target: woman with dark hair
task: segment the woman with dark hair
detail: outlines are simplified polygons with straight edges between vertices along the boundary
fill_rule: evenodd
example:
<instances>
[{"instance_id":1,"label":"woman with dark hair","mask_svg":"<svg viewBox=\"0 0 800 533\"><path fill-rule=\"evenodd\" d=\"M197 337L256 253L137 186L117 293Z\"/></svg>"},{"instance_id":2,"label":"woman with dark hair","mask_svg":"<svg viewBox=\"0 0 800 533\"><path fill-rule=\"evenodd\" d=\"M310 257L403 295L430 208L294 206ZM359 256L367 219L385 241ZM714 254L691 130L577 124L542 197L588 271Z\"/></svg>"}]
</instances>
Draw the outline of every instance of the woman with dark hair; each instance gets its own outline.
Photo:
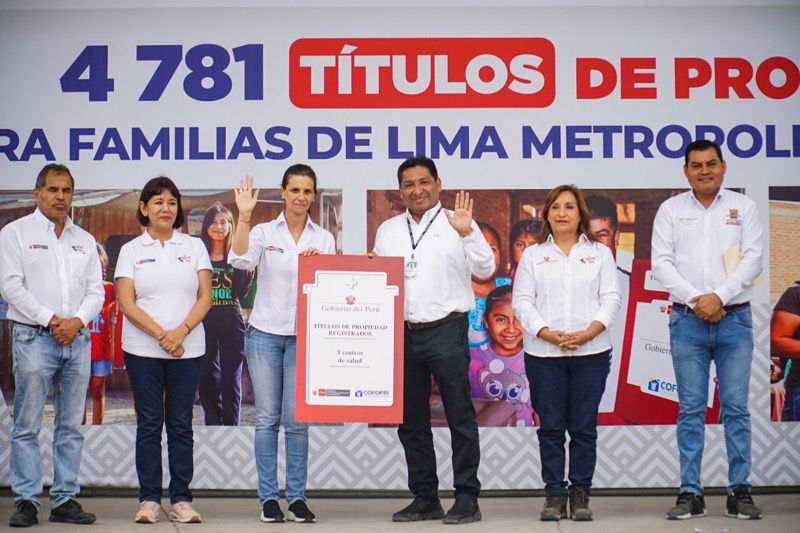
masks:
<instances>
[{"instance_id":1,"label":"woman with dark hair","mask_svg":"<svg viewBox=\"0 0 800 533\"><path fill-rule=\"evenodd\" d=\"M168 177L158 177L149 181L141 192L136 218L147 231L121 247L115 271L119 306L126 323L123 329L122 346L137 415L137 427L135 459L139 485L139 508L134 521L141 523L155 523L160 517L162 488L161 435L164 425L167 433L169 472L170 520L181 522L201 522L200 515L193 509L190 485L193 475L193 447L192 414L194 396L205 350L203 320L211 305L211 266L208 254L201 240L176 231L184 222L180 191Z\"/></svg>"},{"instance_id":2,"label":"woman with dark hair","mask_svg":"<svg viewBox=\"0 0 800 533\"><path fill-rule=\"evenodd\" d=\"M543 210L544 220L538 243L524 250L519 264L513 289L512 308L524 330L523 341L526 373L530 383L533 404L540 417L540 426L537 432L546 499L540 520L557 520L567 517L567 501L573 521L592 520L589 495L596 462L597 420L598 410L610 366L611 343L607 331L617 314L620 304L615 261L610 249L599 242L589 228L590 216L580 190L573 185L561 185L548 193ZM568 484L564 479L566 431L570 437Z\"/></svg>"},{"instance_id":3,"label":"woman with dark hair","mask_svg":"<svg viewBox=\"0 0 800 533\"><path fill-rule=\"evenodd\" d=\"M296 333L298 257L304 256L335 253L335 242L332 234L313 222L308 214L317 191L316 175L309 165L297 164L286 169L281 184L281 195L285 205L284 210L275 220L257 225L248 232L253 211L257 203L258 190L253 190L253 177L247 176L234 191L239 217L228 261L235 267L250 270L258 266L257 292L246 337L246 356L256 402L255 455L258 478L258 495L262 506L261 521L266 522L284 522L284 515L278 503L277 461L279 428L283 420L286 454L286 479L285 492L290 518L296 522L315 522L315 515L307 508L305 495L308 453L308 426L295 420Z\"/></svg>"},{"instance_id":4,"label":"woman with dark hair","mask_svg":"<svg viewBox=\"0 0 800 533\"><path fill-rule=\"evenodd\" d=\"M209 253L212 266L211 286L212 294L212 307L203 322L205 333L205 353L198 386L200 401L204 411L205 425L218 425L235 426L239 424L241 397L241 376L244 357L245 327L239 300L247 294L253 278L252 272L232 267L228 263L228 254L235 229L232 212L216 201L207 211L202 224L200 237Z\"/></svg>"}]
</instances>

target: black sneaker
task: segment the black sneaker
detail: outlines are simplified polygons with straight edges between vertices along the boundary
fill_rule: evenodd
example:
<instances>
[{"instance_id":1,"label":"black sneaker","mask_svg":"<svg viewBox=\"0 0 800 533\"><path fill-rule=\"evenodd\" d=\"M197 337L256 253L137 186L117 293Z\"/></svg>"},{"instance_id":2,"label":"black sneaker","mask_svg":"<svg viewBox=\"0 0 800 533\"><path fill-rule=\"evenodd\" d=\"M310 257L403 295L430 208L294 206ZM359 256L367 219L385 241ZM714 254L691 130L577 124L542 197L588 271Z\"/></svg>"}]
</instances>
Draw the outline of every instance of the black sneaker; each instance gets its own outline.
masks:
<instances>
[{"instance_id":1,"label":"black sneaker","mask_svg":"<svg viewBox=\"0 0 800 533\"><path fill-rule=\"evenodd\" d=\"M82 507L75 499L69 499L58 507L51 509L49 521L54 522L74 524L93 524L96 520L96 516L92 513L83 511Z\"/></svg>"},{"instance_id":2,"label":"black sneaker","mask_svg":"<svg viewBox=\"0 0 800 533\"><path fill-rule=\"evenodd\" d=\"M312 523L316 522L316 518L313 512L311 512L304 500L297 500L288 506L289 517L295 522L300 523Z\"/></svg>"},{"instance_id":3,"label":"black sneaker","mask_svg":"<svg viewBox=\"0 0 800 533\"><path fill-rule=\"evenodd\" d=\"M707 514L705 505L704 496L689 492L684 492L679 494L676 503L667 513L667 519L672 520L682 520L692 518L705 516Z\"/></svg>"},{"instance_id":4,"label":"black sneaker","mask_svg":"<svg viewBox=\"0 0 800 533\"><path fill-rule=\"evenodd\" d=\"M443 524L464 524L479 521L483 518L477 501L467 496L456 496L455 503L450 509L444 517Z\"/></svg>"},{"instance_id":5,"label":"black sneaker","mask_svg":"<svg viewBox=\"0 0 800 533\"><path fill-rule=\"evenodd\" d=\"M260 519L262 522L271 523L277 523L284 522L284 515L280 508L279 503L275 500L267 500L262 507L262 513Z\"/></svg>"},{"instance_id":6,"label":"black sneaker","mask_svg":"<svg viewBox=\"0 0 800 533\"><path fill-rule=\"evenodd\" d=\"M592 512L589 506L589 495L587 490L583 487L570 487L568 494L570 515L573 521L589 521L593 520L592 516Z\"/></svg>"},{"instance_id":7,"label":"black sneaker","mask_svg":"<svg viewBox=\"0 0 800 533\"><path fill-rule=\"evenodd\" d=\"M38 517L37 519L38 510L32 501L28 500L21 500L15 504L15 512L10 516L9 523L9 527L30 527L38 523Z\"/></svg>"},{"instance_id":8,"label":"black sneaker","mask_svg":"<svg viewBox=\"0 0 800 533\"><path fill-rule=\"evenodd\" d=\"M734 487L734 494L727 497L726 514L728 516L734 517L745 520L750 519L760 519L762 515L762 511L754 503L751 495L747 487L741 486Z\"/></svg>"},{"instance_id":9,"label":"black sneaker","mask_svg":"<svg viewBox=\"0 0 800 533\"><path fill-rule=\"evenodd\" d=\"M445 515L439 499L431 500L425 500L417 495L408 506L393 514L392 519L393 522L409 522L425 520L442 519Z\"/></svg>"},{"instance_id":10,"label":"black sneaker","mask_svg":"<svg viewBox=\"0 0 800 533\"><path fill-rule=\"evenodd\" d=\"M540 521L556 521L568 517L567 510L567 493L557 494L558 495L547 496L543 508L540 513Z\"/></svg>"}]
</instances>

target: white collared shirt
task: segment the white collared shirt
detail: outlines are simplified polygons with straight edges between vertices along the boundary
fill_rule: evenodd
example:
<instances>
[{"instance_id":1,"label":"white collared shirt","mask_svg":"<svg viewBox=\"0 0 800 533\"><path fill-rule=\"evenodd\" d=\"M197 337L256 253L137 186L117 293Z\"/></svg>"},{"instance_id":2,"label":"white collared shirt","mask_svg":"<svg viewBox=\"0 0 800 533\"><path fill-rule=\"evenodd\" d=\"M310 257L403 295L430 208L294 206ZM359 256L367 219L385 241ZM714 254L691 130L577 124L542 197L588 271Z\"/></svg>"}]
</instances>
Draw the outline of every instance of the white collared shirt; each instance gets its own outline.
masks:
<instances>
[{"instance_id":1,"label":"white collared shirt","mask_svg":"<svg viewBox=\"0 0 800 533\"><path fill-rule=\"evenodd\" d=\"M172 237L162 245L146 232L121 247L115 271L115 278L125 277L133 280L137 305L165 330L173 329L181 325L197 302L199 284L198 271L212 269L207 249L200 239L174 231ZM125 317L122 332L122 346L124 351L138 356L165 359L172 359L171 355L160 347L158 340L136 326ZM201 357L205 352L205 336L202 321L189 334L182 343L185 351L182 358Z\"/></svg>"},{"instance_id":2,"label":"white collared shirt","mask_svg":"<svg viewBox=\"0 0 800 533\"><path fill-rule=\"evenodd\" d=\"M517 269L513 288L512 307L524 330L523 343L525 353L541 357L556 357L589 355L603 352L611 348L609 329L614 322L620 306L620 291L618 284L616 263L609 248L601 243L590 241L583 233L567 255L555 244L552 234L544 243L533 245L525 249ZM537 337L538 332L545 327L566 332L586 330L592 321L600 321L606 328L593 339L575 350L562 350L556 345Z\"/></svg>"},{"instance_id":3,"label":"white collared shirt","mask_svg":"<svg viewBox=\"0 0 800 533\"><path fill-rule=\"evenodd\" d=\"M472 233L463 239L451 225L442 211L433 219L442 205L438 203L424 214L418 224L407 211L382 223L376 234L374 252L381 256L402 256L406 265L404 314L406 320L412 322L429 322L441 319L453 312L467 312L475 306L471 282L471 274L484 278L491 275L495 268L494 255L476 223L472 221ZM418 248L413 251L409 229L409 222ZM413 254L413 276L409 277L408 266ZM426 233L422 235L432 218L433 222Z\"/></svg>"},{"instance_id":4,"label":"white collared shirt","mask_svg":"<svg viewBox=\"0 0 800 533\"><path fill-rule=\"evenodd\" d=\"M47 326L54 315L64 318L78 317L86 327L99 313L104 301L104 291L102 283L102 270L94 237L67 218L60 239L55 236L55 224L45 217L38 208L32 213L8 224L0 232L0 291L9 305L7 319L31 325Z\"/></svg>"},{"instance_id":5,"label":"white collared shirt","mask_svg":"<svg viewBox=\"0 0 800 533\"><path fill-rule=\"evenodd\" d=\"M294 242L283 212L275 220L257 225L250 230L249 237L249 248L245 255L237 255L232 249L229 253L228 261L233 267L249 271L258 266L257 279L257 292L252 313L248 323L258 330L277 335L296 335L297 319L297 301L298 263L299 253L310 247L314 247L324 254L334 254L336 251L334 238L332 234L307 218L306 225L298 241Z\"/></svg>"},{"instance_id":6,"label":"white collared shirt","mask_svg":"<svg viewBox=\"0 0 800 533\"><path fill-rule=\"evenodd\" d=\"M654 221L651 246L652 268L656 278L670 294L671 301L690 305L689 300L696 296L711 292L717 293L723 305L745 303L751 299L750 283L762 272L762 226L754 203L749 197L733 191L722 189L707 210L696 198L691 190L670 198L661 204ZM728 277L723 258L723 251L735 245L741 245L740 261L737 269Z\"/></svg>"}]
</instances>

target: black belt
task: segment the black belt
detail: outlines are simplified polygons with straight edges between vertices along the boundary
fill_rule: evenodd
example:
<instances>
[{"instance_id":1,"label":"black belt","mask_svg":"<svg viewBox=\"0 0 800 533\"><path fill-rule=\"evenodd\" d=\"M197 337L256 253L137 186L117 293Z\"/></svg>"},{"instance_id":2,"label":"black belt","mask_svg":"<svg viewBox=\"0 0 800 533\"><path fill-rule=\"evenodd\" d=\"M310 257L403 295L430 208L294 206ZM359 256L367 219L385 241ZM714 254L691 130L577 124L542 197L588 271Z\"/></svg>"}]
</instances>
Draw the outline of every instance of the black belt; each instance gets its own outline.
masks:
<instances>
[{"instance_id":1,"label":"black belt","mask_svg":"<svg viewBox=\"0 0 800 533\"><path fill-rule=\"evenodd\" d=\"M413 322L405 321L405 326L410 330L420 330L438 326L458 319L466 315L466 313L464 312L455 311L442 318L431 322Z\"/></svg>"},{"instance_id":2,"label":"black belt","mask_svg":"<svg viewBox=\"0 0 800 533\"><path fill-rule=\"evenodd\" d=\"M734 304L721 307L727 313L729 313L736 310L750 306L749 302L744 302L746 303ZM675 302L672 303L672 307L681 311L691 311L693 310L684 304Z\"/></svg>"},{"instance_id":3,"label":"black belt","mask_svg":"<svg viewBox=\"0 0 800 533\"><path fill-rule=\"evenodd\" d=\"M12 320L11 322L16 325L32 328L36 329L38 333L45 333L50 334L50 330L48 326L34 325L28 324Z\"/></svg>"}]
</instances>

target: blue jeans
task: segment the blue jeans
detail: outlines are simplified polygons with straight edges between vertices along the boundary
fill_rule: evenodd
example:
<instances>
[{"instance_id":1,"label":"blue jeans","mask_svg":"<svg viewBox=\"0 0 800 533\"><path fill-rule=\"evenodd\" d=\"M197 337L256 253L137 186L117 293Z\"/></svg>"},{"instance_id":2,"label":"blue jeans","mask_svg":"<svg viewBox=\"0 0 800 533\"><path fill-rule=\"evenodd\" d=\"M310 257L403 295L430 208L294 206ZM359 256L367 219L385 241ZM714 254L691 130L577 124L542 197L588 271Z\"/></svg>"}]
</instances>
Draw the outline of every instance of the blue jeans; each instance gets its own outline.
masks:
<instances>
[{"instance_id":1,"label":"blue jeans","mask_svg":"<svg viewBox=\"0 0 800 533\"><path fill-rule=\"evenodd\" d=\"M137 420L135 455L136 469L140 486L139 502L149 501L160 502L162 493L162 428L166 426L168 449L168 461L170 474L169 493L171 503L193 500L189 485L193 477L193 441L192 416L194 397L199 374L203 361L201 357L182 359L161 359L137 356L124 352L125 362L134 398Z\"/></svg>"},{"instance_id":2,"label":"blue jeans","mask_svg":"<svg viewBox=\"0 0 800 533\"><path fill-rule=\"evenodd\" d=\"M38 438L48 391L52 385L55 414L53 440L54 481L50 493L51 506L56 507L77 496L79 489L77 480L84 439L80 429L90 373L90 334L82 329L71 346L63 347L43 328L13 324L13 369L15 384L13 427L11 438L11 484L17 501L30 500L39 508L41 504L36 497L43 492L43 481L41 469L41 456Z\"/></svg>"},{"instance_id":3,"label":"blue jeans","mask_svg":"<svg viewBox=\"0 0 800 533\"><path fill-rule=\"evenodd\" d=\"M567 491L567 483L564 479L566 456L565 445L567 432L569 432L569 485L590 490L596 465L597 415L610 367L611 350L597 354L584 356L562 357L537 357L526 354L525 359L526 372L530 385L533 404L540 416L540 426L537 431L545 492L548 497L563 494Z\"/></svg>"},{"instance_id":4,"label":"blue jeans","mask_svg":"<svg viewBox=\"0 0 800 533\"><path fill-rule=\"evenodd\" d=\"M787 386L784 406L781 417L781 421L800 421L800 385L788 387Z\"/></svg>"},{"instance_id":5,"label":"blue jeans","mask_svg":"<svg viewBox=\"0 0 800 533\"><path fill-rule=\"evenodd\" d=\"M728 493L732 494L734 487L741 485L749 488L748 479L751 467L751 438L750 417L747 405L753 349L751 309L747 306L730 311L719 323L712 324L699 318L689 309L680 310L672 307L669 323L671 349L680 405L677 426L677 440L680 457L680 492L704 493L700 476L703 449L710 362L714 362L718 379L720 404L728 457L729 477Z\"/></svg>"},{"instance_id":6,"label":"blue jeans","mask_svg":"<svg viewBox=\"0 0 800 533\"><path fill-rule=\"evenodd\" d=\"M256 414L255 439L254 445L258 482L258 495L262 504L268 500L279 500L277 469L278 437L281 418L284 426L286 461L286 498L289 503L299 500L305 500L305 490L307 479L308 445L308 425L296 422L295 415L296 337L271 334L249 327L246 339L246 356L255 398Z\"/></svg>"}]
</instances>

